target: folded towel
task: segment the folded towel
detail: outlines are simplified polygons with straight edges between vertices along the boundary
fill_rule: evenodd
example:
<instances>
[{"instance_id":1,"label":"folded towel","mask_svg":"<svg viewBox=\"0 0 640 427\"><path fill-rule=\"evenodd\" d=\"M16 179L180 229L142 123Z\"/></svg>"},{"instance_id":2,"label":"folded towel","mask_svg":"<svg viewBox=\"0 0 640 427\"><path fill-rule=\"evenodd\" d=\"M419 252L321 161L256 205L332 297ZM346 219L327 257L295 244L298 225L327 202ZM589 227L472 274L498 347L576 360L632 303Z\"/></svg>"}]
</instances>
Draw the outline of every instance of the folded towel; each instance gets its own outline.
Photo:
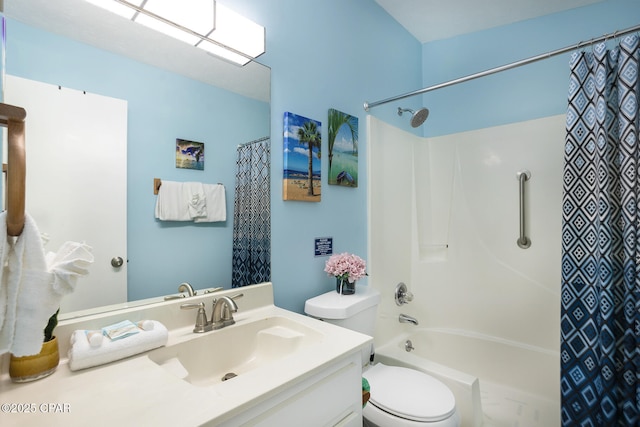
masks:
<instances>
[{"instance_id":1,"label":"folded towel","mask_svg":"<svg viewBox=\"0 0 640 427\"><path fill-rule=\"evenodd\" d=\"M77 330L72 334L71 343L68 354L69 360L69 366L72 371L83 369L108 363L166 345L168 338L168 332L165 326L157 321L153 321L153 326L151 330L142 330L138 333L119 340L112 341L105 338L99 347L92 347L86 338L84 330Z\"/></svg>"},{"instance_id":2,"label":"folded towel","mask_svg":"<svg viewBox=\"0 0 640 427\"><path fill-rule=\"evenodd\" d=\"M206 215L194 219L195 222L211 222L226 221L226 198L224 185L220 184L203 184L206 201Z\"/></svg>"},{"instance_id":3,"label":"folded towel","mask_svg":"<svg viewBox=\"0 0 640 427\"><path fill-rule=\"evenodd\" d=\"M203 184L199 182L184 182L182 185L182 191L184 192L184 196L187 202L189 214L191 219L206 216L207 212L206 200L204 188Z\"/></svg>"},{"instance_id":4,"label":"folded towel","mask_svg":"<svg viewBox=\"0 0 640 427\"><path fill-rule=\"evenodd\" d=\"M157 219L168 221L187 221L191 220L188 209L188 207L184 202L184 196L182 192L182 183L170 181L163 181L159 189L156 202L155 215Z\"/></svg>"},{"instance_id":5,"label":"folded towel","mask_svg":"<svg viewBox=\"0 0 640 427\"><path fill-rule=\"evenodd\" d=\"M203 184L199 182L185 182L163 181L159 189L155 209L155 217L160 220L167 221L192 221L194 218L206 216L206 199Z\"/></svg>"},{"instance_id":6,"label":"folded towel","mask_svg":"<svg viewBox=\"0 0 640 427\"><path fill-rule=\"evenodd\" d=\"M6 212L0 213L0 239L4 245L2 258L5 263L0 278L0 353L9 351L16 356L26 356L39 353L41 348L44 336L43 330L52 314L58 309L62 297L73 290L77 277L86 273L85 267L92 262L91 248L85 245L73 243L63 245L60 254L50 257L57 261L51 265L47 265L40 234L32 218L26 213L24 228L20 236L7 240L6 229Z\"/></svg>"}]
</instances>

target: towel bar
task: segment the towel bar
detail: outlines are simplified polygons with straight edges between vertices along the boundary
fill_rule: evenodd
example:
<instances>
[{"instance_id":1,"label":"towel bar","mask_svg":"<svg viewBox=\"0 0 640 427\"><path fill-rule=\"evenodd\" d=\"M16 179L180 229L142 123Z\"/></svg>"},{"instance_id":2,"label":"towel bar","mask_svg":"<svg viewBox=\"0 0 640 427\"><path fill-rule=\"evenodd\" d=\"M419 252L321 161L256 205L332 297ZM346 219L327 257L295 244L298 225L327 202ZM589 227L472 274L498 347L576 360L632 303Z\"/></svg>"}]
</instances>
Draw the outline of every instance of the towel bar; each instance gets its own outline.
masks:
<instances>
[{"instance_id":1,"label":"towel bar","mask_svg":"<svg viewBox=\"0 0 640 427\"><path fill-rule=\"evenodd\" d=\"M159 178L154 178L153 181L153 194L158 196L159 190L162 184L162 180ZM223 185L222 183L218 183L218 185Z\"/></svg>"},{"instance_id":2,"label":"towel bar","mask_svg":"<svg viewBox=\"0 0 640 427\"><path fill-rule=\"evenodd\" d=\"M25 122L26 112L23 108L2 103L0 103L0 125L7 127L8 133L7 188L7 232L9 236L19 236L22 232L24 226L25 206L26 159L25 152Z\"/></svg>"}]
</instances>

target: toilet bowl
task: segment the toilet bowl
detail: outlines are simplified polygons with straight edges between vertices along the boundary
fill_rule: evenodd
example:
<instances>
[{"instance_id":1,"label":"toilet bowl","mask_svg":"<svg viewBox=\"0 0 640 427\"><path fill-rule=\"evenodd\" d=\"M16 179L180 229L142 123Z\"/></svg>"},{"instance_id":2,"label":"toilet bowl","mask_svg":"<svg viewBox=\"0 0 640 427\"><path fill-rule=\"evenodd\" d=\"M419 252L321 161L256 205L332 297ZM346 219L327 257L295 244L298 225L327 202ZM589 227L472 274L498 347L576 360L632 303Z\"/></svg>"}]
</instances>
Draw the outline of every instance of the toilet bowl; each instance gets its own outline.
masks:
<instances>
[{"instance_id":1,"label":"toilet bowl","mask_svg":"<svg viewBox=\"0 0 640 427\"><path fill-rule=\"evenodd\" d=\"M458 427L460 423L460 417L456 408L454 395L445 384L429 375L412 369L402 367L388 366L378 362L363 373L369 384L371 398L363 410L363 415L365 419L364 427Z\"/></svg>"},{"instance_id":2,"label":"toilet bowl","mask_svg":"<svg viewBox=\"0 0 640 427\"><path fill-rule=\"evenodd\" d=\"M363 374L370 386L370 400L363 409L364 427L460 427L460 417L456 407L454 395L444 383L425 373L409 368L385 365L380 362L369 366L369 360L373 352L373 345L362 352ZM380 301L380 293L369 286L356 285L356 292L352 295L342 295L332 291L307 300L305 304L305 314L373 337L377 306Z\"/></svg>"}]
</instances>

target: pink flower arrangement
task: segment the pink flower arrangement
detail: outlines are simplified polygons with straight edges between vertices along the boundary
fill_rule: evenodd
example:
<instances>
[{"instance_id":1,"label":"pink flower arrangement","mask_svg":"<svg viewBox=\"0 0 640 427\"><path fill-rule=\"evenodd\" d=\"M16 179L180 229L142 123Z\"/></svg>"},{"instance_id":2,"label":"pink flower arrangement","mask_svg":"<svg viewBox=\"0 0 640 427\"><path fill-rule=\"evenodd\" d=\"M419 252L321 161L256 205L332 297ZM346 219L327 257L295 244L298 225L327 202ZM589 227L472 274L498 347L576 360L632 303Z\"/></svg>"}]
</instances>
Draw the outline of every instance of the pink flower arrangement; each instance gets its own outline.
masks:
<instances>
[{"instance_id":1,"label":"pink flower arrangement","mask_svg":"<svg viewBox=\"0 0 640 427\"><path fill-rule=\"evenodd\" d=\"M340 279L347 279L349 283L353 283L368 274L365 272L366 265L365 261L356 255L347 253L333 254L326 262L324 271L328 273L329 276L334 276Z\"/></svg>"}]
</instances>

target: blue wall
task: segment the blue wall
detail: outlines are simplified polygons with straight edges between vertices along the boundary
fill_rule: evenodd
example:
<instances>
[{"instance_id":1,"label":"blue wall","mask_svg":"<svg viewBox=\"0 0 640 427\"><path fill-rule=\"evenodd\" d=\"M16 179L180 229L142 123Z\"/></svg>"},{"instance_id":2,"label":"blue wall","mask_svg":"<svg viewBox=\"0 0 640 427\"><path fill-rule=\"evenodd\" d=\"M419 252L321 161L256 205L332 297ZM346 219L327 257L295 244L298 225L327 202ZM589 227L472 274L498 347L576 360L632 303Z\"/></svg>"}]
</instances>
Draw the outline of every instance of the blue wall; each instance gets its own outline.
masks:
<instances>
[{"instance_id":1,"label":"blue wall","mask_svg":"<svg viewBox=\"0 0 640 427\"><path fill-rule=\"evenodd\" d=\"M367 259L367 154L366 113L363 108L364 101L383 98L415 89L421 85L421 44L372 0L325 0L321 1L299 0L234 0L233 4L248 17L267 27L267 51L259 60L272 68L272 274L276 305L302 312L305 299L335 288L335 282L323 272L325 257L314 258L314 238L331 236L334 240L334 252L353 252ZM323 156L322 201L318 203L282 201L282 157L283 113L289 111L322 122L322 151L327 153L327 112L331 108L359 117L359 185L356 189L327 185L327 156ZM374 113L389 122L408 128L406 117L400 119L395 112L397 104L378 108ZM402 105L416 106L421 100L415 99Z\"/></svg>"},{"instance_id":2,"label":"blue wall","mask_svg":"<svg viewBox=\"0 0 640 427\"><path fill-rule=\"evenodd\" d=\"M267 28L267 52L259 60L272 68L271 128L272 144L272 261L276 304L300 312L306 298L334 288L335 284L323 271L325 258L314 258L314 237L334 237L334 252L353 251L365 258L367 245L366 114L361 106L366 99L377 99L414 89L421 84L420 44L372 0L324 0L320 2L293 0L234 0L233 8ZM161 224L153 219L154 197L151 191L152 178L219 182L218 175L228 176L235 166L235 145L259 137L246 122L241 126L218 129L221 123L238 123L223 114L220 106L231 101L220 91L148 66L10 21L8 22L7 73L129 100L128 236L130 299L151 296L150 285L166 294L175 292L177 282L188 281L195 286L230 285L232 223L199 225ZM282 155L283 113L289 111L326 123L329 108L335 108L360 118L360 150L359 187L355 189L328 186L326 155L323 160L322 203L282 201ZM206 148L217 155L208 157L204 176L195 171L175 170L170 148L177 136L207 143L215 136ZM180 261L196 256L207 257L201 274L196 275ZM180 103L191 103L202 115L180 116ZM376 111L399 125L403 123L390 107ZM246 99L241 108L263 110L264 105ZM323 149L326 153L327 125L322 127ZM232 183L227 184L227 201L233 201ZM215 252L228 253L228 259L216 258ZM154 89L161 82L166 90Z\"/></svg>"},{"instance_id":3,"label":"blue wall","mask_svg":"<svg viewBox=\"0 0 640 427\"><path fill-rule=\"evenodd\" d=\"M640 24L640 0L608 0L588 6L475 33L424 44L422 48L423 88L569 46L636 25ZM435 91L422 95L422 102L432 111L424 131L426 136L435 136L561 114L566 111L569 70L568 64L571 52L514 69Z\"/></svg>"}]
</instances>

